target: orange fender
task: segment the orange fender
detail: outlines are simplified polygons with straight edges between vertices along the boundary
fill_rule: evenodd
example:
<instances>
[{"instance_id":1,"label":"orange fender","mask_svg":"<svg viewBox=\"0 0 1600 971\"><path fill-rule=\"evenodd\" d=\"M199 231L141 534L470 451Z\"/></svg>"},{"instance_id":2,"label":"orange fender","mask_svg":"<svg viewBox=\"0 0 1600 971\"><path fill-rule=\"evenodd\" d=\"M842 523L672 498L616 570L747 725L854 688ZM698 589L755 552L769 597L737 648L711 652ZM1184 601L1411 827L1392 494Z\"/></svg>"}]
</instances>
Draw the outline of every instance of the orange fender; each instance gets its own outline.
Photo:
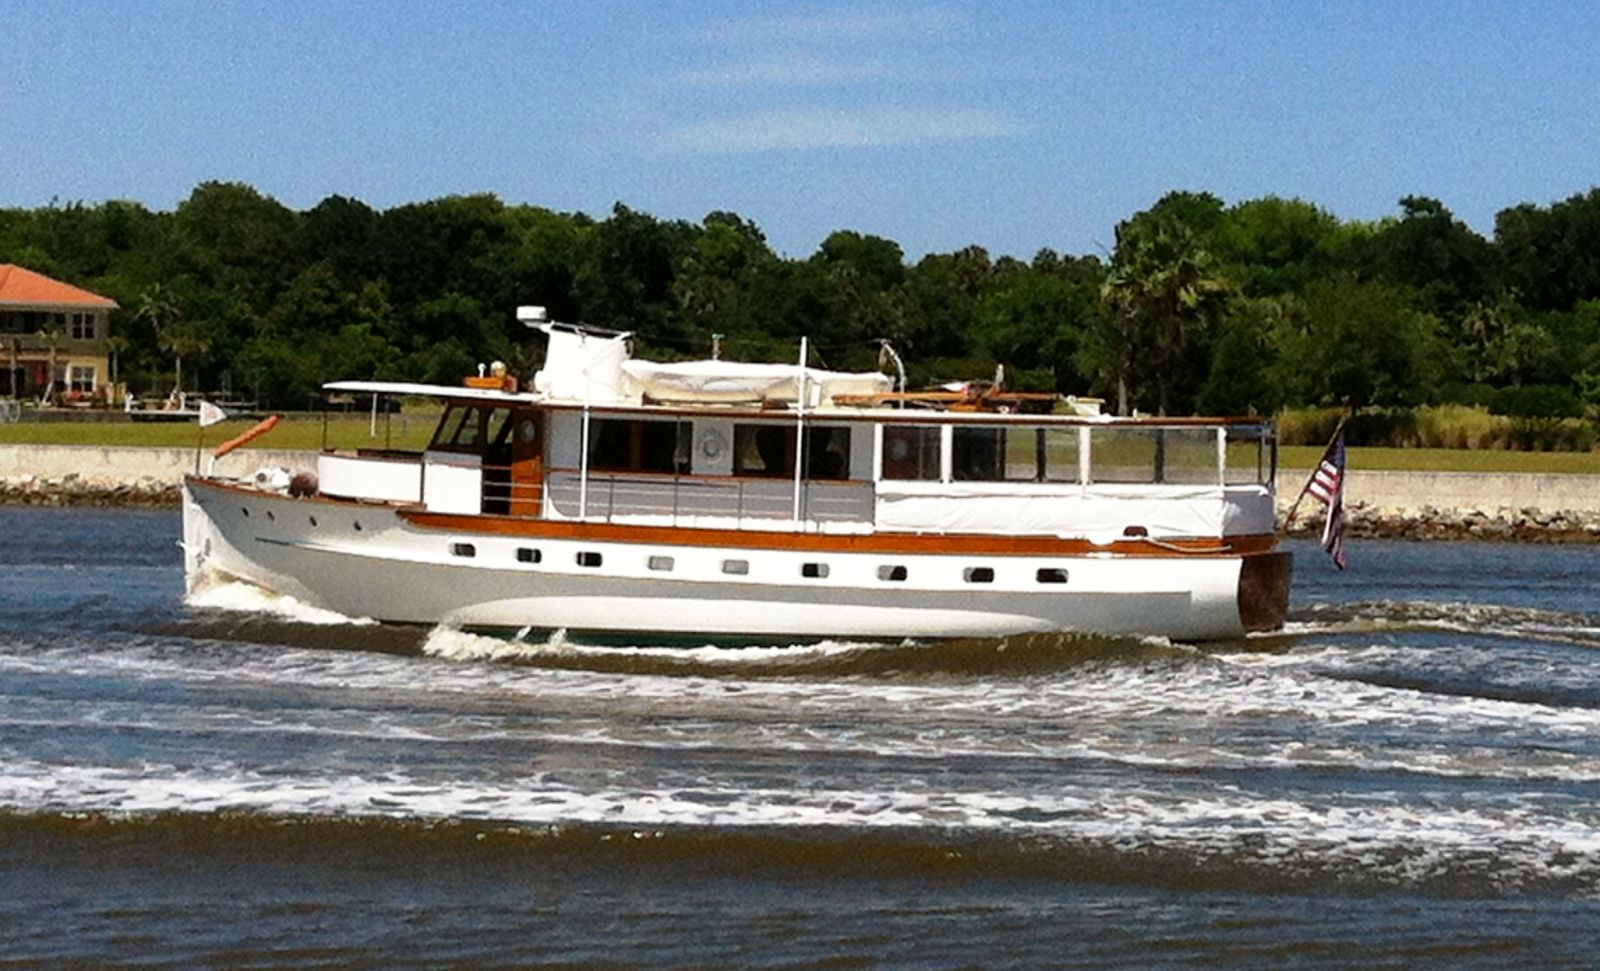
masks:
<instances>
[{"instance_id":1,"label":"orange fender","mask_svg":"<svg viewBox=\"0 0 1600 971\"><path fill-rule=\"evenodd\" d=\"M260 436L272 430L280 422L280 415L271 415L247 431L223 443L217 447L214 453L214 458L220 458Z\"/></svg>"}]
</instances>

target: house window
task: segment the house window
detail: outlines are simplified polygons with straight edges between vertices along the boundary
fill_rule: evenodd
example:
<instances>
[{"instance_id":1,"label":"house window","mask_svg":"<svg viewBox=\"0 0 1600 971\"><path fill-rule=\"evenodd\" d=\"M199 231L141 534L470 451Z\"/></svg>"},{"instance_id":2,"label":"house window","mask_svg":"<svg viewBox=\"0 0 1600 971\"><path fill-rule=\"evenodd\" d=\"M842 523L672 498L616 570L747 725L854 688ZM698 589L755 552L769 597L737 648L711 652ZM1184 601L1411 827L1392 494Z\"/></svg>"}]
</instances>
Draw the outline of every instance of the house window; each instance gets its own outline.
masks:
<instances>
[{"instance_id":1,"label":"house window","mask_svg":"<svg viewBox=\"0 0 1600 971\"><path fill-rule=\"evenodd\" d=\"M88 394L92 393L95 387L96 370L95 366L72 365L69 372L68 389L71 393Z\"/></svg>"},{"instance_id":2,"label":"house window","mask_svg":"<svg viewBox=\"0 0 1600 971\"><path fill-rule=\"evenodd\" d=\"M91 313L72 313L71 318L71 338L77 340L91 340L95 338L95 316Z\"/></svg>"}]
</instances>

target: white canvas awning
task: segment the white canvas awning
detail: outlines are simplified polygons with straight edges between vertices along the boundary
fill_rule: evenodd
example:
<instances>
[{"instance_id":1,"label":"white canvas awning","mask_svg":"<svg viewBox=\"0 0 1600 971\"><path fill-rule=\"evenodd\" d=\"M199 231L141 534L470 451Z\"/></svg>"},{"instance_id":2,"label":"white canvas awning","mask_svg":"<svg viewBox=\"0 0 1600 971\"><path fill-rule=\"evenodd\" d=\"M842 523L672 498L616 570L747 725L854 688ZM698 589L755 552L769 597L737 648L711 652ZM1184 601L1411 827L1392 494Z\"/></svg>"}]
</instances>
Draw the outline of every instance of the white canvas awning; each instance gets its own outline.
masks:
<instances>
[{"instance_id":1,"label":"white canvas awning","mask_svg":"<svg viewBox=\"0 0 1600 971\"><path fill-rule=\"evenodd\" d=\"M621 365L629 391L660 401L683 402L743 402L767 400L799 401L802 379L806 389L806 404L812 407L828 403L835 395L862 395L883 393L891 390L892 382L888 376L875 372L840 372L786 365L715 360L669 363L629 360Z\"/></svg>"}]
</instances>

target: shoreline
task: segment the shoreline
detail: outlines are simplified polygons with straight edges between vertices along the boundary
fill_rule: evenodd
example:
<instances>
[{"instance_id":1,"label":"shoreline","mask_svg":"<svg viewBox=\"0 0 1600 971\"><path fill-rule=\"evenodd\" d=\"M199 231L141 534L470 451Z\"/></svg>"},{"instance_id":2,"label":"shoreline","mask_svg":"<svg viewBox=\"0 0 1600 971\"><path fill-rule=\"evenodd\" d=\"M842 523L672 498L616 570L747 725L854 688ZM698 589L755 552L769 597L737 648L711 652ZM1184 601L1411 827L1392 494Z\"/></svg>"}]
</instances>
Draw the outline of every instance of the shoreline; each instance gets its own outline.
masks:
<instances>
[{"instance_id":1,"label":"shoreline","mask_svg":"<svg viewBox=\"0 0 1600 971\"><path fill-rule=\"evenodd\" d=\"M1546 544L1600 544L1600 511L1551 511L1534 508L1461 509L1426 506L1419 509L1394 509L1359 500L1346 501L1346 533L1350 539L1477 540ZM149 475L115 480L90 479L75 473L57 476L0 477L0 506L86 508L177 509L181 503L181 484ZM1322 509L1304 507L1293 528L1284 533L1288 537L1314 539L1321 534ZM1288 505L1281 502L1280 519Z\"/></svg>"}]
</instances>

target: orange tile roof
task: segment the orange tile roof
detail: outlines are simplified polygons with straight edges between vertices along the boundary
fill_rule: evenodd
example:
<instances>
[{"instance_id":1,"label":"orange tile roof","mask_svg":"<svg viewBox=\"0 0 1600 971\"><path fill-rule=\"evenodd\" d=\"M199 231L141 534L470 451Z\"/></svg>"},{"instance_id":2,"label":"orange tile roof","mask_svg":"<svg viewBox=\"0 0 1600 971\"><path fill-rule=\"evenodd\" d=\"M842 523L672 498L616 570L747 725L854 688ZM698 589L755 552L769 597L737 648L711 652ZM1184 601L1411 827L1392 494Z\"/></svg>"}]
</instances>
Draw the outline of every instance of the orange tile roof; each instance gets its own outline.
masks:
<instances>
[{"instance_id":1,"label":"orange tile roof","mask_svg":"<svg viewBox=\"0 0 1600 971\"><path fill-rule=\"evenodd\" d=\"M36 304L57 306L64 305L104 308L115 308L119 305L113 300L61 282L13 264L0 264L0 305Z\"/></svg>"}]
</instances>

